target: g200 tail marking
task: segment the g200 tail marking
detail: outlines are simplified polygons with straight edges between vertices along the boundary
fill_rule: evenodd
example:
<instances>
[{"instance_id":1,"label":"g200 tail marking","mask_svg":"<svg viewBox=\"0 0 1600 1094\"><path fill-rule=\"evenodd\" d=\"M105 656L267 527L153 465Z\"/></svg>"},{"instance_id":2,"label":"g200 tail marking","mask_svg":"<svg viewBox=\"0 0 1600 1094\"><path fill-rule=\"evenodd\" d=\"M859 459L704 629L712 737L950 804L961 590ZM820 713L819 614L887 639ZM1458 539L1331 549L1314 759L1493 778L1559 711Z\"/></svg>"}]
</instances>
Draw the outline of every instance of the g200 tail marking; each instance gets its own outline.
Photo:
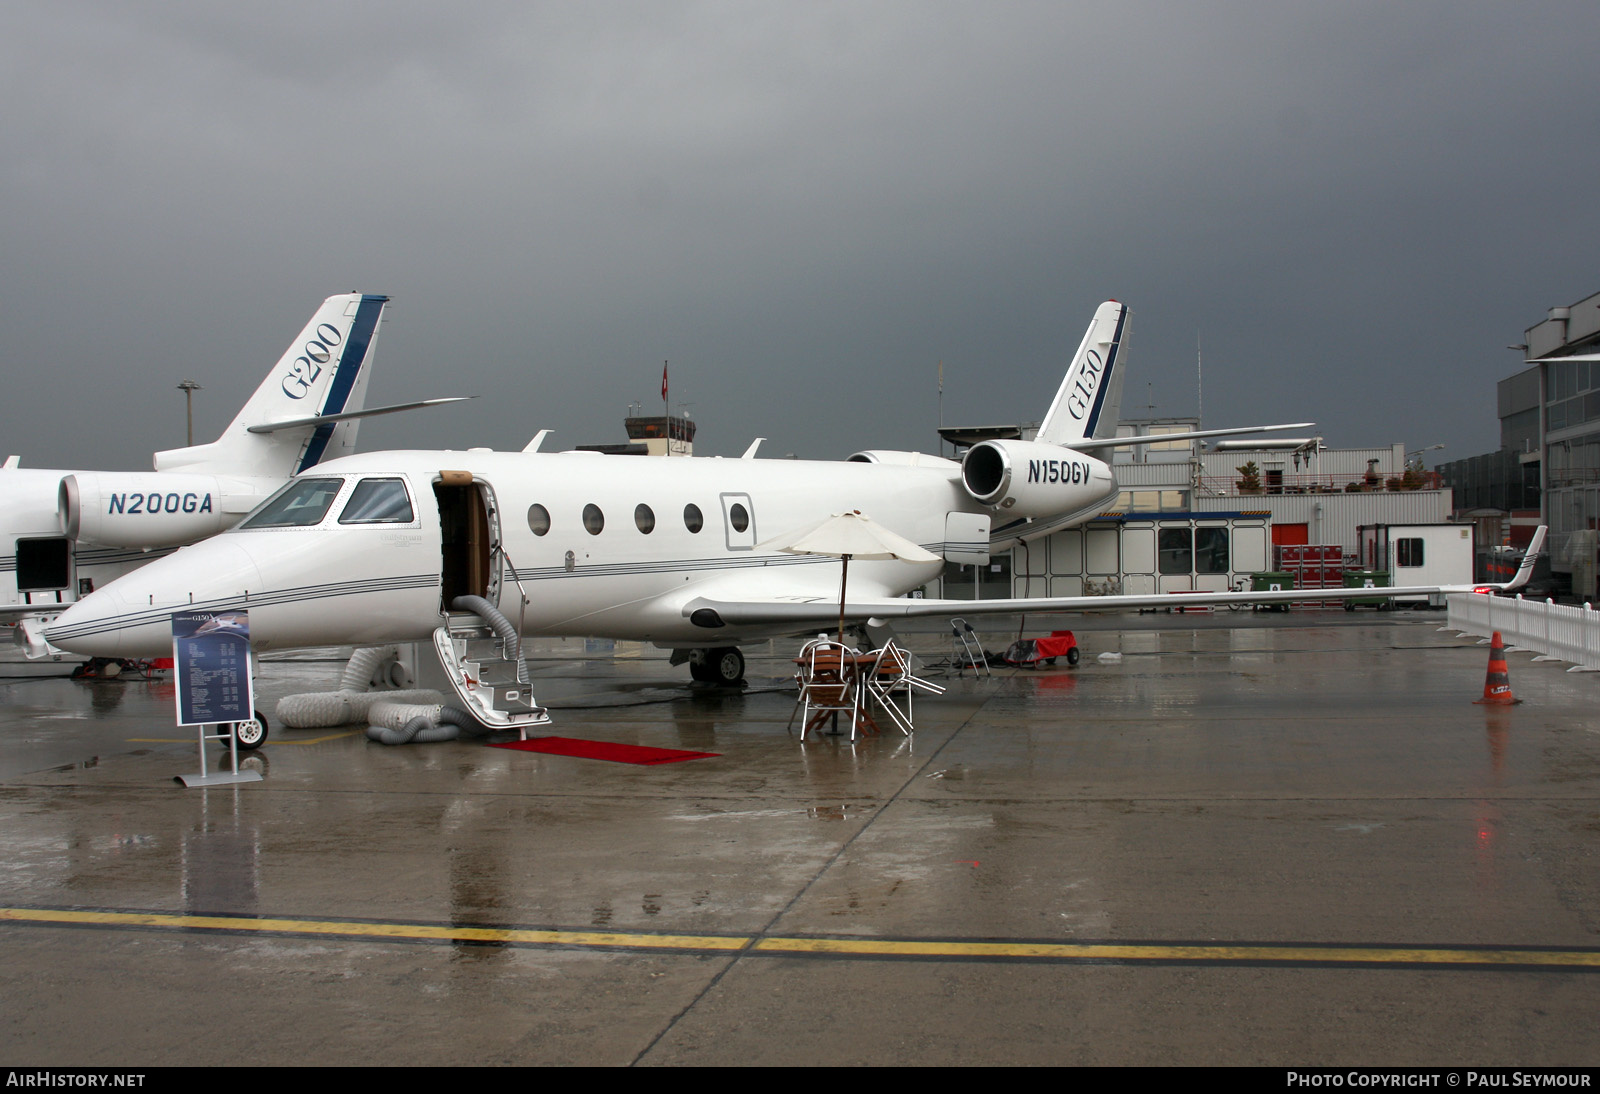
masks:
<instances>
[{"instance_id":1,"label":"g200 tail marking","mask_svg":"<svg viewBox=\"0 0 1600 1094\"><path fill-rule=\"evenodd\" d=\"M293 361L281 387L287 397L298 400L305 397L312 385L321 375L323 366L332 359L334 348L343 343L343 336L337 328L325 322L317 325L315 338L306 342L303 354Z\"/></svg>"}]
</instances>

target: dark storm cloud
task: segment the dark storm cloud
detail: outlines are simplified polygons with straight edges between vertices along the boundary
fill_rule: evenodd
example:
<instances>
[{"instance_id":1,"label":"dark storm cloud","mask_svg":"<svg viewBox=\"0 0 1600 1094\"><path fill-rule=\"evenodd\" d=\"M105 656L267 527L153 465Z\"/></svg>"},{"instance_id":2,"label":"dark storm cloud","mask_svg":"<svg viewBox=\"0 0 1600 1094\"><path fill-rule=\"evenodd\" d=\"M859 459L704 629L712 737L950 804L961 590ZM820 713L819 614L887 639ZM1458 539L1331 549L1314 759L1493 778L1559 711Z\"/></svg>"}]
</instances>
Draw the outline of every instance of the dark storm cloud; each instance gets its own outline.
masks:
<instances>
[{"instance_id":1,"label":"dark storm cloud","mask_svg":"<svg viewBox=\"0 0 1600 1094\"><path fill-rule=\"evenodd\" d=\"M1503 349L1548 308L1600 289L1590 260L1595 81L1585 53L1599 18L1591 5L638 4L11 5L4 16L0 233L7 255L1 311L8 378L3 447L37 466L139 465L181 437L180 378L202 382L197 432L214 435L323 295L353 289L394 295L370 400L478 392L470 406L368 423L362 447L520 445L539 427L556 426L560 445L617 438L628 401L655 401L661 359L672 359L674 397L692 404L705 452L738 453L756 433L770 438L764 452L838 457L860 446L931 448L938 361L946 362L945 419L957 423L1038 418L1096 302L1114 295L1135 309L1126 407L1193 412L1196 338L1204 346L1207 425L1316 418L1334 445L1447 442L1454 457L1494 447L1493 385L1516 361Z\"/></svg>"}]
</instances>

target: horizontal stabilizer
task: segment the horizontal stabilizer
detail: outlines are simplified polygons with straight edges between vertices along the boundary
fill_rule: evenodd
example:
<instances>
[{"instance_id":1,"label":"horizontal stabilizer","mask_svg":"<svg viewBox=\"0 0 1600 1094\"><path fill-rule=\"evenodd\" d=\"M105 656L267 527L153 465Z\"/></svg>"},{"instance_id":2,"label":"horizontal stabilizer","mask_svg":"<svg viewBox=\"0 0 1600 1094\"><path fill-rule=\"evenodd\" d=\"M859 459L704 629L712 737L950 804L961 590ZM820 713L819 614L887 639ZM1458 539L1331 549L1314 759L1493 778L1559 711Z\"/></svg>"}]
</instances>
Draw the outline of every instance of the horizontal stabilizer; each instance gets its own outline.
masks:
<instances>
[{"instance_id":1,"label":"horizontal stabilizer","mask_svg":"<svg viewBox=\"0 0 1600 1094\"><path fill-rule=\"evenodd\" d=\"M464 397L443 397L333 414L306 417L256 425L248 428L248 432L256 434L270 433L282 430L376 416L425 407L468 401L478 396Z\"/></svg>"},{"instance_id":2,"label":"horizontal stabilizer","mask_svg":"<svg viewBox=\"0 0 1600 1094\"><path fill-rule=\"evenodd\" d=\"M1066 442L1064 446L1076 450L1089 450L1122 447L1164 442L1310 428L1317 423L1311 422L1206 430L1166 434L1151 434L1135 436L1077 440Z\"/></svg>"}]
</instances>

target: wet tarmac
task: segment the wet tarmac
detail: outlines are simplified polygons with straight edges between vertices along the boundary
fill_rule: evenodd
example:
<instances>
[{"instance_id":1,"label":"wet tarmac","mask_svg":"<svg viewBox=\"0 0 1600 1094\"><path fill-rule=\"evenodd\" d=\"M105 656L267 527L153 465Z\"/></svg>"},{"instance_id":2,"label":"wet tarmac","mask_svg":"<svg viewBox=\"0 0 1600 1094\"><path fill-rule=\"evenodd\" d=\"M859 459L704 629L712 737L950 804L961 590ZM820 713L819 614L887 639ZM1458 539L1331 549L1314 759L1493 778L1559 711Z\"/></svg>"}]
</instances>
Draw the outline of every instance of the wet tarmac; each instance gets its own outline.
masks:
<instances>
[{"instance_id":1,"label":"wet tarmac","mask_svg":"<svg viewBox=\"0 0 1600 1094\"><path fill-rule=\"evenodd\" d=\"M916 702L917 735L797 741L787 680L794 642L751 650L748 692L692 687L658 650L546 642L533 660L536 690L563 736L718 753L712 758L646 767L505 750L474 740L386 749L358 728L274 732L250 762L266 780L241 787L182 789L172 776L197 769L193 740L173 727L171 683L0 677L0 1054L10 1064L1189 1064L1588 1065L1600 1058L1600 678L1510 655L1518 707L1482 707L1486 648L1439 630L1441 614L1073 618L1086 654L1081 667L946 678L947 695ZM335 686L343 663L310 656L264 662L256 686L265 711L287 693ZM950 655L948 630L905 635L931 661ZM989 620L984 644L1001 649L1013 634Z\"/></svg>"}]
</instances>

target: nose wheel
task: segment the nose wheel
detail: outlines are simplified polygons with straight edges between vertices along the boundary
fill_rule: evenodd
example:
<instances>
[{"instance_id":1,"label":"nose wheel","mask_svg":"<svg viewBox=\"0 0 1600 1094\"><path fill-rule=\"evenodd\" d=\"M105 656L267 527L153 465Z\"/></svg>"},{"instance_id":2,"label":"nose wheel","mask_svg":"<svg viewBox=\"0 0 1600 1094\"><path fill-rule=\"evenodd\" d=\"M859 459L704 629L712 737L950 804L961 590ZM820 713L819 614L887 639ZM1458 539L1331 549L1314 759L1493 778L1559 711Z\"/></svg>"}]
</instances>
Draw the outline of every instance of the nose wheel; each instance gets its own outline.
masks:
<instances>
[{"instance_id":1,"label":"nose wheel","mask_svg":"<svg viewBox=\"0 0 1600 1094\"><path fill-rule=\"evenodd\" d=\"M735 686L744 679L745 660L740 650L734 646L714 649L692 651L689 660L691 675L696 681L723 686Z\"/></svg>"},{"instance_id":2,"label":"nose wheel","mask_svg":"<svg viewBox=\"0 0 1600 1094\"><path fill-rule=\"evenodd\" d=\"M244 721L233 723L233 736L240 751L249 751L260 747L268 739L269 727L266 717L257 709L252 718Z\"/></svg>"}]
</instances>

